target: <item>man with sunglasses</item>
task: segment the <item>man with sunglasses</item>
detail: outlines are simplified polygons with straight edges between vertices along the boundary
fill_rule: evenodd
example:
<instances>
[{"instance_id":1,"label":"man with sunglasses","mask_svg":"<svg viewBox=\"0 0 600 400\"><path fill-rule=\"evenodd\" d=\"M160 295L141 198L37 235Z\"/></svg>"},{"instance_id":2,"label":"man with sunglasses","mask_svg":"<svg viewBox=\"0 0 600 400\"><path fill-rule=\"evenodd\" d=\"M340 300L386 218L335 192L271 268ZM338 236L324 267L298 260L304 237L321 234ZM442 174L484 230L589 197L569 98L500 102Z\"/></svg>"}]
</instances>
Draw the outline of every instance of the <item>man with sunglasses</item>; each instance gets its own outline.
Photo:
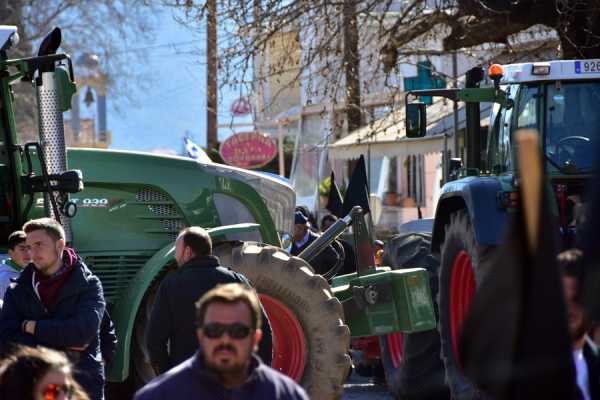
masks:
<instances>
[{"instance_id":1,"label":"man with sunglasses","mask_svg":"<svg viewBox=\"0 0 600 400\"><path fill-rule=\"evenodd\" d=\"M233 283L219 286L205 294L196 304L196 333L200 348L193 356L165 374L153 380L136 394L135 400L184 399L200 398L208 400L212 399L279 400L309 400L305 391L290 378L265 365L254 353L257 349L262 336L261 325L261 308L256 293L246 285Z\"/></svg>"},{"instance_id":2,"label":"man with sunglasses","mask_svg":"<svg viewBox=\"0 0 600 400\"><path fill-rule=\"evenodd\" d=\"M146 334L147 345L151 363L157 373L162 374L190 357L197 349L194 321L194 304L201 297L219 284L230 283L249 283L244 276L220 265L220 259L212 254L212 241L207 231L199 227L188 227L181 231L175 243L175 258L178 268L161 282L151 314ZM263 328L267 340L263 340L259 353L266 362L270 362L271 347L269 323L265 321Z\"/></svg>"}]
</instances>

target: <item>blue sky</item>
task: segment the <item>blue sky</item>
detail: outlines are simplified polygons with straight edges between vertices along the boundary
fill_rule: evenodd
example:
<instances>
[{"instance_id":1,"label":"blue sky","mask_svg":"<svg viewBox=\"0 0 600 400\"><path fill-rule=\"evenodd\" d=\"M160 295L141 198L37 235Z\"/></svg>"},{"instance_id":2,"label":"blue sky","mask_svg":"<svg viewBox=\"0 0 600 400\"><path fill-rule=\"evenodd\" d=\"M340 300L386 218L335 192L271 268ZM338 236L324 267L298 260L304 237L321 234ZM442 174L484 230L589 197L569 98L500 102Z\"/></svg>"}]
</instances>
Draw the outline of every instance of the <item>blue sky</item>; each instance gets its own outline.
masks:
<instances>
[{"instance_id":1,"label":"blue sky","mask_svg":"<svg viewBox=\"0 0 600 400\"><path fill-rule=\"evenodd\" d=\"M119 149L149 151L166 148L181 152L183 139L187 131L192 139L203 147L206 143L206 97L205 38L204 34L197 33L179 24L168 9L159 15L158 29L154 43L135 43L137 47L155 46L148 50L148 62L129 66L134 69L152 73L151 88L146 93L139 89L133 96L139 104L130 106L126 101L120 104L120 112L116 111L109 94L107 125L112 134L112 149ZM219 123L223 124L232 121L228 110L230 105L240 94L230 89L219 91ZM232 133L227 129L220 129L219 136L221 141ZM236 118L235 122L249 122L247 116L244 120Z\"/></svg>"}]
</instances>

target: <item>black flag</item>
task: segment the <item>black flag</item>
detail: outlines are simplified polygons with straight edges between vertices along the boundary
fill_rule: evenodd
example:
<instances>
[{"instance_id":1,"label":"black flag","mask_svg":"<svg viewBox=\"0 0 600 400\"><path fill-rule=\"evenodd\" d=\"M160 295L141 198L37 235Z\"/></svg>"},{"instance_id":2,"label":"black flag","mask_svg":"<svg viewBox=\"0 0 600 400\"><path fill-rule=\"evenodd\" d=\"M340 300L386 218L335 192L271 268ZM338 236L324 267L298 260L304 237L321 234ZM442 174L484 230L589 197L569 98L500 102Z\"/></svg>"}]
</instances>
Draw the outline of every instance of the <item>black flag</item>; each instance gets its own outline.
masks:
<instances>
[{"instance_id":1,"label":"black flag","mask_svg":"<svg viewBox=\"0 0 600 400\"><path fill-rule=\"evenodd\" d=\"M486 395L496 400L555 399L577 399L577 393L570 335L568 329L566 308L561 274L556 260L558 231L554 216L549 211L548 196L543 195L543 185L539 184L537 205L538 215L535 231L528 231L531 220L525 216L534 208L521 205L513 220L504 243L480 260L482 279L463 327L459 345L463 370L466 376ZM524 191L522 186L520 200Z\"/></svg>"},{"instance_id":2,"label":"black flag","mask_svg":"<svg viewBox=\"0 0 600 400\"><path fill-rule=\"evenodd\" d=\"M333 170L330 176L330 187L326 209L330 211L334 215L339 218L344 216L342 212L343 208L343 204L341 195L338 187L335 182L335 178Z\"/></svg>"},{"instance_id":3,"label":"black flag","mask_svg":"<svg viewBox=\"0 0 600 400\"><path fill-rule=\"evenodd\" d=\"M369 201L369 192L367 174L364 157L365 156L361 155L357 164L354 169L346 192L344 198L342 212L342 216L346 216L350 212L353 207L358 205L362 208L365 215L370 212Z\"/></svg>"},{"instance_id":4,"label":"black flag","mask_svg":"<svg viewBox=\"0 0 600 400\"><path fill-rule=\"evenodd\" d=\"M600 224L600 142L596 147L596 157L594 165L594 173L593 178L588 181L584 201L584 212L577 224L577 240L579 247L583 250L584 262L584 273L582 285L583 289L583 298L586 309L589 313L592 320L596 321L600 321L600 290L600 236L598 232Z\"/></svg>"}]
</instances>

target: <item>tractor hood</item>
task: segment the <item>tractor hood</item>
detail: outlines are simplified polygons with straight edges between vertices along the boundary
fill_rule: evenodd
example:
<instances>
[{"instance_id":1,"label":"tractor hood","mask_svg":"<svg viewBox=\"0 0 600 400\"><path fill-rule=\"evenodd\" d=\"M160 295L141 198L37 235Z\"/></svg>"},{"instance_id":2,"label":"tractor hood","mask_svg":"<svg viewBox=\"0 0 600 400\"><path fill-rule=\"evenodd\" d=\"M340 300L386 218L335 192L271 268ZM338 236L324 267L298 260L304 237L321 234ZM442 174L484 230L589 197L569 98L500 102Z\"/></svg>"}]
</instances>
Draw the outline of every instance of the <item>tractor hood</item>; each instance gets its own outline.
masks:
<instances>
[{"instance_id":1,"label":"tractor hood","mask_svg":"<svg viewBox=\"0 0 600 400\"><path fill-rule=\"evenodd\" d=\"M293 215L295 203L295 194L290 186L275 178L251 171L215 163L203 163L184 157L159 155L139 152L92 149L68 149L69 168L82 169L85 186L84 193L93 188L119 189L124 191L143 190L159 193L150 198L164 200L168 198L183 216L185 226L197 225L209 228L234 223L255 222L260 224L264 240L270 242L265 235L266 231L278 232L280 236L291 232L293 227Z\"/></svg>"}]
</instances>

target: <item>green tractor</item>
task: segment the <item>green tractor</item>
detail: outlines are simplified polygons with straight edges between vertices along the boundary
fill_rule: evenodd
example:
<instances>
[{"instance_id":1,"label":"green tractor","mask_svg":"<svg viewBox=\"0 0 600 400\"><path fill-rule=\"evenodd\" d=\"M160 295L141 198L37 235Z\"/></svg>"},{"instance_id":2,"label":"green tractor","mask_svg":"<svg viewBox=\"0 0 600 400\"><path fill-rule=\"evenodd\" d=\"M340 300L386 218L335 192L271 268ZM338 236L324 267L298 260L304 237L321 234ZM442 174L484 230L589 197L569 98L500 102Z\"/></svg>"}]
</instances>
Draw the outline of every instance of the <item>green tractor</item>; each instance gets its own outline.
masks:
<instances>
[{"instance_id":1,"label":"green tractor","mask_svg":"<svg viewBox=\"0 0 600 400\"><path fill-rule=\"evenodd\" d=\"M454 399L478 399L477 389L462 375L458 340L462 326L481 281L483 260L504 240L510 217L520 200L518 196L519 178L517 171L514 132L520 129L535 129L540 135L549 190L554 194L551 209L560 222L560 231L564 249L574 246L579 222L586 202L584 187L594 172L594 157L600 135L600 119L596 110L600 97L600 60L546 61L490 67L486 81L492 84L484 88L485 75L480 67L467 72L465 89L412 90L406 94L406 131L408 137L420 138L426 135L426 105L418 100L421 96L438 96L465 103L466 118L465 141L466 164L459 158L444 160L446 168L445 181L431 226L431 252L440 262L434 285L439 288L438 304L439 318L439 339L447 383ZM491 103L488 130L481 127L480 103Z\"/></svg>"},{"instance_id":2,"label":"green tractor","mask_svg":"<svg viewBox=\"0 0 600 400\"><path fill-rule=\"evenodd\" d=\"M18 39L16 27L0 27L0 185L0 247L6 248L5 238L29 219L50 216L60 221L66 229L69 243L101 279L108 308L115 322L119 341L116 357L107 367L108 382L125 383L138 387L154 377L144 338L156 291L164 277L175 268L174 239L182 228L194 225L207 228L214 242L214 248L222 263L247 276L257 290L270 322L272 333L272 366L300 382L313 399L331 399L340 397L350 367L349 346L351 336L382 334L402 329L409 331L431 329L435 323L424 269L401 273L373 269L372 251L361 212L357 210L316 243L303 258L291 257L282 247L293 228L295 194L291 187L278 180L253 172L220 164L204 163L187 158L93 149L65 149L63 113L69 109L76 86L70 56L57 53L62 36L57 28L43 40L37 57L10 60L8 52ZM335 282L333 290L323 277L315 274L307 261L333 240L350 224L352 217L355 222L354 230L367 250L360 270ZM12 85L20 82L31 84L37 92L40 142L18 143L14 117Z\"/></svg>"}]
</instances>

